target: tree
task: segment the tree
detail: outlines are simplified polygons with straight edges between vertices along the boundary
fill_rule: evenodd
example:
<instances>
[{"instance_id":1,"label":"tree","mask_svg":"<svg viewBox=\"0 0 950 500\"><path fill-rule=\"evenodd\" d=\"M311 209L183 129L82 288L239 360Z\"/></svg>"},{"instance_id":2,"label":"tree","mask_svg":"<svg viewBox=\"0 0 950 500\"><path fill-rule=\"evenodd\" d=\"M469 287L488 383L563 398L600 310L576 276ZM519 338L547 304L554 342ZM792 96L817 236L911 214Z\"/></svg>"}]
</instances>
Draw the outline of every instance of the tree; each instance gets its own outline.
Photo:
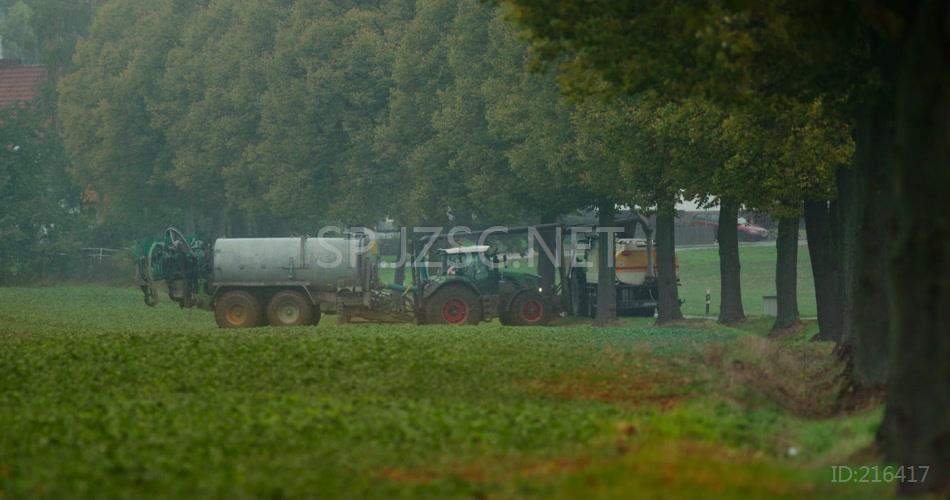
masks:
<instances>
[{"instance_id":1,"label":"tree","mask_svg":"<svg viewBox=\"0 0 950 500\"><path fill-rule=\"evenodd\" d=\"M73 57L78 41L88 36L95 10L105 0L26 0L33 10L31 26L36 38L38 61L46 66L51 79L56 83L64 75L74 69Z\"/></svg>"},{"instance_id":2,"label":"tree","mask_svg":"<svg viewBox=\"0 0 950 500\"><path fill-rule=\"evenodd\" d=\"M183 194L179 199L185 210L185 233L193 233L196 216L211 215L214 235L263 235L268 230L256 231L254 221L266 211L256 190L258 174L246 167L244 160L247 147L260 141L261 101L259 96L267 90L268 62L273 51L278 28L290 14L280 1L242 1L233 0L213 3L189 17L181 35L181 44L170 51L160 83L158 95L148 97L153 126L165 132L168 147L173 151L172 166L165 178ZM279 231L279 225L271 223L270 231Z\"/></svg>"},{"instance_id":3,"label":"tree","mask_svg":"<svg viewBox=\"0 0 950 500\"><path fill-rule=\"evenodd\" d=\"M78 250L77 236L83 233L85 218L78 213L79 191L63 173L67 164L61 137L55 127L50 126L50 106L41 98L29 104L18 104L0 108L0 174L0 199L4 200L0 215L0 284L17 284L45 278L46 268L56 254Z\"/></svg>"},{"instance_id":4,"label":"tree","mask_svg":"<svg viewBox=\"0 0 950 500\"><path fill-rule=\"evenodd\" d=\"M778 298L778 314L774 328L779 329L787 328L797 323L799 316L797 304L797 271L798 231L803 199L826 199L834 197L834 177L836 169L845 167L853 153L853 143L849 136L849 128L827 112L827 108L820 98L808 104L788 99L759 97L755 104L748 104L735 110L729 121L728 136L735 154L729 161L730 170L745 175L746 186L742 192L747 205L766 211L779 220L776 267L776 290Z\"/></svg>"},{"instance_id":5,"label":"tree","mask_svg":"<svg viewBox=\"0 0 950 500\"><path fill-rule=\"evenodd\" d=\"M804 215L808 244L808 250L811 262L815 287L819 331L814 340L830 341L836 343L841 342L843 313L843 280L839 255L840 235L834 232L834 228L840 227L837 201L821 200L806 200L804 204Z\"/></svg>"},{"instance_id":6,"label":"tree","mask_svg":"<svg viewBox=\"0 0 950 500\"><path fill-rule=\"evenodd\" d=\"M388 176L374 176L374 135L376 127L387 111L392 63L391 36L399 31L386 24L389 12L379 6L385 2L296 2L288 20L278 32L272 61L268 65L266 89L262 96L260 140L246 152L242 167L258 187L258 196L274 216L298 220L307 224L335 221L370 224L387 215L388 206L384 203Z\"/></svg>"},{"instance_id":7,"label":"tree","mask_svg":"<svg viewBox=\"0 0 950 500\"><path fill-rule=\"evenodd\" d=\"M179 0L166 0L144 3L133 0L112 0L98 9L89 37L77 50L76 59L78 69L61 80L59 86L59 113L64 129L64 139L77 181L97 192L101 199L109 199L112 207L123 206L123 210L109 211L109 206L101 206L100 220L136 228L131 234L124 234L124 238L146 236L180 219L179 207L167 206L179 193L166 177L172 166L173 153L166 143L164 131L154 125L149 106L150 96L159 95L159 84L168 54L180 37L182 26L196 4Z\"/></svg>"},{"instance_id":8,"label":"tree","mask_svg":"<svg viewBox=\"0 0 950 500\"><path fill-rule=\"evenodd\" d=\"M694 97L666 104L662 109L657 131L671 150L669 162L666 167L667 175L674 175L682 188L684 198L697 200L701 206L710 206L718 201L720 210L717 231L717 240L720 259L720 308L718 322L725 324L736 324L746 317L742 305L737 222L740 203L756 200L756 190L749 188L748 172L731 167L730 161L743 151L743 144L736 137L744 138L757 134L755 129L735 130L736 122L731 120L728 112L706 99Z\"/></svg>"},{"instance_id":9,"label":"tree","mask_svg":"<svg viewBox=\"0 0 950 500\"><path fill-rule=\"evenodd\" d=\"M675 205L680 197L680 168L669 168L681 144L677 140L662 132L665 128L664 121L671 109L664 109L654 95L645 94L636 98L614 97L604 101L588 101L581 106L575 116L580 154L586 165L596 166L585 168L581 177L592 193L601 193L608 200L624 200L632 206L656 210L656 231L658 298L658 324L664 324L682 319L675 266Z\"/></svg>"},{"instance_id":10,"label":"tree","mask_svg":"<svg viewBox=\"0 0 950 500\"><path fill-rule=\"evenodd\" d=\"M950 201L945 192L950 176L947 166L950 161L950 49L946 42L950 37L950 6L945 2L925 0L911 3L905 12L906 30L903 34L899 62L896 147L899 154L893 170L896 188L894 196L899 221L889 270L894 350L891 359L887 412L883 432L885 449L889 457L899 463L930 464L936 474L929 484L901 483L900 489L905 493L950 491L950 395L946 389L950 380L950 316Z\"/></svg>"},{"instance_id":11,"label":"tree","mask_svg":"<svg viewBox=\"0 0 950 500\"><path fill-rule=\"evenodd\" d=\"M32 24L34 16L34 11L25 1L19 0L4 13L0 22L0 38L2 36L4 56L9 56L29 62L36 62L39 58L37 47L37 39Z\"/></svg>"},{"instance_id":12,"label":"tree","mask_svg":"<svg viewBox=\"0 0 950 500\"><path fill-rule=\"evenodd\" d=\"M506 158L509 171L500 173L494 184L496 189L503 190L528 220L538 221L542 224L557 222L559 216L590 205L591 196L577 181L575 166L580 165L576 144L576 131L571 119L575 108L561 97L553 70L542 73L531 71L527 46L511 25L504 20L503 9L495 9L490 27L489 46L486 58L490 66L482 85L486 100L486 118L489 131L499 142ZM547 258L541 248L536 248L539 256L538 270L544 289L554 289L556 263ZM541 233L543 244L553 251L558 243L552 231ZM597 297L610 293L604 289Z\"/></svg>"},{"instance_id":13,"label":"tree","mask_svg":"<svg viewBox=\"0 0 950 500\"><path fill-rule=\"evenodd\" d=\"M420 0L416 2L414 16L409 20L395 50L388 105L375 133L375 153L379 167L377 175L384 176L390 187L385 197L392 201L390 215L405 223L414 224L424 223L431 215L422 212L416 208L413 183L425 177L426 173L413 158L414 151L427 141L435 132L432 119L439 105L436 97L439 90L450 84L453 76L447 65L447 53L443 38L456 14L455 3L439 0Z\"/></svg>"}]
</instances>

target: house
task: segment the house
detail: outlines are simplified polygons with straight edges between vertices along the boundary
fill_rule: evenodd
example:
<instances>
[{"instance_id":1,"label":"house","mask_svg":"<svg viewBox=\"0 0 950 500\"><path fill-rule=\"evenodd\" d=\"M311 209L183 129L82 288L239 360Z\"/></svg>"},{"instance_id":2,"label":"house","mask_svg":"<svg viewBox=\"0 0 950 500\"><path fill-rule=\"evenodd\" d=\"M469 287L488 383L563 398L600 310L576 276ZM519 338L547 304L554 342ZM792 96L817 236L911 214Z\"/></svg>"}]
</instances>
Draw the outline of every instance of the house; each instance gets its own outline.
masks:
<instances>
[{"instance_id":1,"label":"house","mask_svg":"<svg viewBox=\"0 0 950 500\"><path fill-rule=\"evenodd\" d=\"M0 108L19 102L27 102L39 95L42 87L48 80L48 75L46 67L41 65L22 65L18 60L8 59L0 59Z\"/></svg>"}]
</instances>

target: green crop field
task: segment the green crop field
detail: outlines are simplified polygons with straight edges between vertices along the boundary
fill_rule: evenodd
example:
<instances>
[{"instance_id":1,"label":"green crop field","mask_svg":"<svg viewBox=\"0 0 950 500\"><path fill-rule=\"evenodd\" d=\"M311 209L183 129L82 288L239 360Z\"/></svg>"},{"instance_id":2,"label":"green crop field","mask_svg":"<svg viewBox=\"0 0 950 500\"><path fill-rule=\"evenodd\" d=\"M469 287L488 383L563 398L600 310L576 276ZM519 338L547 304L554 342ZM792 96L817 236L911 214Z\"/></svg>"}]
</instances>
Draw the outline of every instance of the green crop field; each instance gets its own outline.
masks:
<instances>
[{"instance_id":1,"label":"green crop field","mask_svg":"<svg viewBox=\"0 0 950 500\"><path fill-rule=\"evenodd\" d=\"M0 497L278 497L423 495L428 496L673 496L870 496L887 494L890 485L843 485L830 483L830 465L860 463L881 414L877 407L841 415L832 408L835 367L827 345L805 342L803 336L772 341L756 333L766 323L753 321L740 330L696 322L660 330L642 319L599 330L577 322L546 328L513 328L492 324L469 327L361 324L339 325L328 315L319 327L230 331L216 329L211 313L179 309L168 302L147 309L136 290L90 287L0 290Z\"/></svg>"}]
</instances>

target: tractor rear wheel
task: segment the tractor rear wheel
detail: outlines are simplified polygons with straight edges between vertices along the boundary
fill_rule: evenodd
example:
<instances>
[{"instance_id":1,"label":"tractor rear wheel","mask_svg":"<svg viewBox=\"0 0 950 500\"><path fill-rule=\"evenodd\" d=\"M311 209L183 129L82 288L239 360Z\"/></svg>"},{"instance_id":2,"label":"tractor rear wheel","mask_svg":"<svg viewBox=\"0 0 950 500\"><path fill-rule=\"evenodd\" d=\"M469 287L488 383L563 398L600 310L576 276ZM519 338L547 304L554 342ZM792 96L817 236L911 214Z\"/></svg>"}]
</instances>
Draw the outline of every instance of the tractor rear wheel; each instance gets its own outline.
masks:
<instances>
[{"instance_id":1,"label":"tractor rear wheel","mask_svg":"<svg viewBox=\"0 0 950 500\"><path fill-rule=\"evenodd\" d=\"M215 301L214 310L217 325L222 328L246 328L260 326L263 318L260 302L253 294L240 290L232 290L225 293Z\"/></svg>"},{"instance_id":2,"label":"tractor rear wheel","mask_svg":"<svg viewBox=\"0 0 950 500\"><path fill-rule=\"evenodd\" d=\"M509 315L513 320L514 324L526 326L539 326L546 325L550 319L550 306L541 296L533 293L524 293L517 296L512 302Z\"/></svg>"},{"instance_id":3,"label":"tractor rear wheel","mask_svg":"<svg viewBox=\"0 0 950 500\"><path fill-rule=\"evenodd\" d=\"M429 324L450 324L454 325L471 324L478 324L481 319L481 309L477 295L471 290L462 286L447 286L429 297L426 302L426 319Z\"/></svg>"},{"instance_id":4,"label":"tractor rear wheel","mask_svg":"<svg viewBox=\"0 0 950 500\"><path fill-rule=\"evenodd\" d=\"M314 309L313 305L307 297L300 292L291 290L285 290L277 293L270 299L267 309L267 315L268 321L271 326L295 326L312 325L314 317Z\"/></svg>"}]
</instances>

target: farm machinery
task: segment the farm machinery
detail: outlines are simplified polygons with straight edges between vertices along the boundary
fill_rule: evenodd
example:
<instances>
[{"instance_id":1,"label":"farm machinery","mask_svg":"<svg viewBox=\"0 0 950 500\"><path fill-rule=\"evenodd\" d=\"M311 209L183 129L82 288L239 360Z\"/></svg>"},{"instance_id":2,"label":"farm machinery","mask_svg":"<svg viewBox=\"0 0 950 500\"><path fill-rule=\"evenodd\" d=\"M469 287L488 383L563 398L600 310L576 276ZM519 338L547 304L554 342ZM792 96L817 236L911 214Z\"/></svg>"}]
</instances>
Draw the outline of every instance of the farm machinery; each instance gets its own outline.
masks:
<instances>
[{"instance_id":1,"label":"farm machinery","mask_svg":"<svg viewBox=\"0 0 950 500\"><path fill-rule=\"evenodd\" d=\"M441 260L434 271L413 266L413 287L380 283L378 246L363 234L355 234L334 238L220 238L212 246L169 227L162 239L143 245L137 270L146 305L155 306L159 297L157 283L164 282L170 299L183 308L205 308L213 311L218 325L223 328L253 327L268 324L274 326L317 325L323 312L336 313L341 323L359 319L372 321L450 324L473 324L499 317L503 323L515 325L542 325L549 320L554 311L539 286L538 276L506 272L499 268L497 255L487 246L446 248L434 250Z\"/></svg>"},{"instance_id":2,"label":"farm machinery","mask_svg":"<svg viewBox=\"0 0 950 500\"><path fill-rule=\"evenodd\" d=\"M380 262L377 242L359 231L339 237L220 238L212 246L169 227L162 239L143 245L137 269L146 304L153 307L158 301L157 283L164 282L170 299L184 308L204 308L213 310L217 324L224 328L306 325L317 325L323 313L337 314L338 322L357 320L427 324L475 324L497 318L505 325L545 325L557 314L594 315L596 306L597 237L592 235L579 245L575 237L565 238L563 225L552 224L508 230L505 234L552 231L566 250L559 255L558 279L546 286L537 274L508 270L508 254L483 243L482 232L468 232L463 237L480 243L469 245L450 244L446 235L419 238L410 243L407 266L412 272L412 285L384 284L379 278ZM648 231L646 240L616 239L618 313L652 315L656 305L655 254Z\"/></svg>"}]
</instances>

